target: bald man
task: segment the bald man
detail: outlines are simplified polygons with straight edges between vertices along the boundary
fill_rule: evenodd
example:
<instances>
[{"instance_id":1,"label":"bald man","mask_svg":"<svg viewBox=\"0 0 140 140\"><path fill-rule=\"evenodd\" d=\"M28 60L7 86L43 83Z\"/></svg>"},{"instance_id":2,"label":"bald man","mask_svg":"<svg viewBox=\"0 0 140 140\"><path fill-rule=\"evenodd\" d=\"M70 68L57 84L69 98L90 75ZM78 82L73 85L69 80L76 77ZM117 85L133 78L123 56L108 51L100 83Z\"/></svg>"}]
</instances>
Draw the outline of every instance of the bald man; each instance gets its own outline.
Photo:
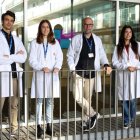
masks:
<instances>
[{"instance_id":1,"label":"bald man","mask_svg":"<svg viewBox=\"0 0 140 140\"><path fill-rule=\"evenodd\" d=\"M99 73L102 64L105 70L106 70L107 74L110 74L112 70L110 66L109 65L108 60L103 47L101 39L96 35L95 35L92 31L94 24L92 18L89 17L85 17L82 22L83 32L73 37L70 45L68 49L67 56L68 65L71 72L72 72L74 81L73 82L73 95L78 104L83 108L84 112L82 125L84 131L88 131L94 127L98 118L100 117L100 114L94 110L92 106L91 107L91 102L93 90L97 92L101 92L101 78L100 71Z\"/></svg>"}]
</instances>

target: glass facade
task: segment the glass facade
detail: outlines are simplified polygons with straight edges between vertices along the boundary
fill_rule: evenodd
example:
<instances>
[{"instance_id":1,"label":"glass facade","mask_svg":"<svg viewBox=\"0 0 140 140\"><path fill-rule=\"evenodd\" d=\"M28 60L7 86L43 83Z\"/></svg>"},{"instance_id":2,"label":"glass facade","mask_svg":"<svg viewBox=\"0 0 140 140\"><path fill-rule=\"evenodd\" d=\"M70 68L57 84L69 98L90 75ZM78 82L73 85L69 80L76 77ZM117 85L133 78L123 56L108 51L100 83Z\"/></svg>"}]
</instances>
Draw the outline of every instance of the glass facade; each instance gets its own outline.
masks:
<instances>
[{"instance_id":1,"label":"glass facade","mask_svg":"<svg viewBox=\"0 0 140 140\"><path fill-rule=\"evenodd\" d=\"M93 32L101 37L105 50L108 56L110 63L111 61L112 53L114 48L117 41L116 39L120 35L118 34L124 24L130 24L134 29L136 36L137 40L140 41L140 4L139 0L135 0L134 2L127 0L123 0L119 2L117 0L97 0L99 1L87 0L43 0L6 0L1 3L1 13L5 12L6 10L10 10L16 13L16 20L14 28L14 33L21 37L28 51L29 49L29 45L30 41L36 37L39 22L43 19L49 19L59 39L63 40L62 41L61 45L64 55L64 59L63 70L67 69L66 58L66 54L68 46L72 36L82 31L82 24L81 22L84 17L89 16L93 18L94 22L94 27ZM60 39L58 33L59 34L58 30L60 30L60 25L62 32L62 37ZM24 77L30 80L26 80L30 82L31 76L26 76ZM30 70L27 63L26 70ZM26 38L24 38L24 34L26 34ZM117 7L118 2L119 3L119 7ZM29 87L26 88L30 88L30 83Z\"/></svg>"}]
</instances>

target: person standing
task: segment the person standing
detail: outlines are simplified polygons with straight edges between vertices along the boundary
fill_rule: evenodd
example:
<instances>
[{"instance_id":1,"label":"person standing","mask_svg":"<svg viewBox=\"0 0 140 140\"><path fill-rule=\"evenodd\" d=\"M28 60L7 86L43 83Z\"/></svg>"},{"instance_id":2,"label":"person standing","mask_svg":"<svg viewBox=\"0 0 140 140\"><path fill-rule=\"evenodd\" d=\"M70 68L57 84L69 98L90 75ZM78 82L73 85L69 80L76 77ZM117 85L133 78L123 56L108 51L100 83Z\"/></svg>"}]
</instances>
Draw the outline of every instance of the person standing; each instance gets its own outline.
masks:
<instances>
[{"instance_id":1,"label":"person standing","mask_svg":"<svg viewBox=\"0 0 140 140\"><path fill-rule=\"evenodd\" d=\"M10 104L11 110L9 116L10 117L11 133L14 134L18 128L18 124L17 120L18 114L18 97L21 96L22 96L22 73L23 69L20 66L20 64L24 63L27 57L27 54L22 42L19 38L11 33L12 31L15 19L15 15L13 12L9 11L6 11L8 12L2 14L1 19L2 24L2 28L0 31L0 63L1 89L0 97L1 97L0 111L2 112L3 106L5 101L5 97L10 97ZM19 89L20 93L18 93L18 86L19 84ZM10 82L11 84L11 85L9 84Z\"/></svg>"},{"instance_id":2,"label":"person standing","mask_svg":"<svg viewBox=\"0 0 140 140\"><path fill-rule=\"evenodd\" d=\"M53 106L53 102L52 98L58 98L60 93L59 76L59 71L61 68L63 60L63 56L61 48L59 43L54 37L51 24L48 20L42 20L39 25L38 29L37 38L32 41L30 47L30 51L29 62L30 66L34 69L35 73L33 74L31 90L31 98L37 98L37 136L39 139L43 133L44 135L42 128L41 129L42 110L42 106L43 98L45 98L46 102L46 121L47 125L46 130L46 134L50 135L51 137L52 133L52 116Z\"/></svg>"},{"instance_id":3,"label":"person standing","mask_svg":"<svg viewBox=\"0 0 140 140\"><path fill-rule=\"evenodd\" d=\"M79 105L84 108L84 115L83 126L82 126L84 131L87 131L95 126L96 122L96 121L100 116L100 114L98 113L92 108L91 103L92 93L95 88L96 92L100 92L101 90L101 79L100 72L97 72L97 76L95 72L96 71L100 71L100 65L102 64L103 66L109 74L112 70L109 64L100 38L93 33L92 32L93 26L94 24L92 18L88 17L87 17L82 20L83 27L83 33L77 35L73 37L67 53L67 59L69 68L73 73L74 79L73 88L74 86L73 93L74 97ZM97 86L94 85L98 84L97 85Z\"/></svg>"},{"instance_id":4,"label":"person standing","mask_svg":"<svg viewBox=\"0 0 140 140\"><path fill-rule=\"evenodd\" d=\"M136 116L136 98L139 98L140 96L140 91L139 87L140 83L140 71L138 70L136 70L140 68L140 63L139 59L140 55L140 43L135 40L135 37L134 32L131 26L127 25L126 25L122 28L118 43L114 50L112 61L113 66L117 69L117 76L116 74L117 82L116 86L117 84L116 90L118 94L118 96L122 103L122 110L123 122L123 126L126 130L127 129L132 126L131 125Z\"/></svg>"}]
</instances>

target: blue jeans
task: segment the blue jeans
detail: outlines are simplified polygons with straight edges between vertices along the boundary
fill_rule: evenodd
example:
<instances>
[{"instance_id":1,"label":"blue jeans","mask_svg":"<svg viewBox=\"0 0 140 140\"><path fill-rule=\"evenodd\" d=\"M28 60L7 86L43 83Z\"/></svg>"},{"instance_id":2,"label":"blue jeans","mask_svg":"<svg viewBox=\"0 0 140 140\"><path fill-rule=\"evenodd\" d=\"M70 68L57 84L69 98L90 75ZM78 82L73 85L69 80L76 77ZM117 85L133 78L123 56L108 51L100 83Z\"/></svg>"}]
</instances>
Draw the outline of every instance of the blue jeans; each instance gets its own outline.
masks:
<instances>
[{"instance_id":1,"label":"blue jeans","mask_svg":"<svg viewBox=\"0 0 140 140\"><path fill-rule=\"evenodd\" d=\"M129 124L135 119L136 113L136 99L132 99L134 100L126 100L122 101L122 112L124 119L124 124Z\"/></svg>"},{"instance_id":2,"label":"blue jeans","mask_svg":"<svg viewBox=\"0 0 140 140\"><path fill-rule=\"evenodd\" d=\"M51 123L52 120L52 116L53 112L52 114L53 108L53 102L52 98L47 98L45 99L46 103L46 123ZM43 98L38 98L37 101L37 111L36 109L37 113L37 123L38 125L41 124L42 120L42 108Z\"/></svg>"}]
</instances>

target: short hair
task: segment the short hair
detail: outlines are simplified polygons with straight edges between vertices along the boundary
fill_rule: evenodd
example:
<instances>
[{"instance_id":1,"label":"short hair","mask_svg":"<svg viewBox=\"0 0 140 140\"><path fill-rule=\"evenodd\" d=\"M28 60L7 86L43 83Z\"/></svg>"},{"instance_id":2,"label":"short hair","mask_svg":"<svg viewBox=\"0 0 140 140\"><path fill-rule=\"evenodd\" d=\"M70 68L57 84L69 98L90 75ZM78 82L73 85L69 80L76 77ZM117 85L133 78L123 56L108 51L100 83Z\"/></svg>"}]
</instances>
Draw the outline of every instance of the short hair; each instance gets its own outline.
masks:
<instances>
[{"instance_id":1,"label":"short hair","mask_svg":"<svg viewBox=\"0 0 140 140\"><path fill-rule=\"evenodd\" d=\"M7 13L3 13L1 17L1 21L4 21L5 16L8 16L6 15L13 17L13 18L15 22L15 13L13 13L13 12L8 10L8 11L5 12Z\"/></svg>"}]
</instances>

